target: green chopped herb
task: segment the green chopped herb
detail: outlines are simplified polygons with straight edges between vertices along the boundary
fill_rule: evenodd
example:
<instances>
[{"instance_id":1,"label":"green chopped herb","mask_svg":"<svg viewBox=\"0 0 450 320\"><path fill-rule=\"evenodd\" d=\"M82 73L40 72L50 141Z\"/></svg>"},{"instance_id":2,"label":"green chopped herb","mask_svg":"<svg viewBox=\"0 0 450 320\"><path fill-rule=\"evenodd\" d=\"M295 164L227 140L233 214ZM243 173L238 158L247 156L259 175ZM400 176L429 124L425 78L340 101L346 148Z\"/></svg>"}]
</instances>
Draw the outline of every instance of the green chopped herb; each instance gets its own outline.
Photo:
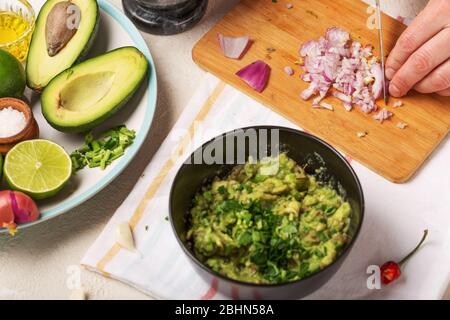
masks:
<instances>
[{"instance_id":1,"label":"green chopped herb","mask_svg":"<svg viewBox=\"0 0 450 320\"><path fill-rule=\"evenodd\" d=\"M349 239L348 233L352 212L351 206L330 185L319 182L315 176L307 174L303 168L285 154L280 154L276 160L279 165L277 173L269 176L261 175L273 162L267 161L249 162L226 177L217 177L210 183L205 184L193 199L188 218L188 229L186 236L197 258L213 270L230 278L250 283L271 284L299 280L317 272L328 266L339 256Z\"/></svg>"},{"instance_id":2,"label":"green chopped herb","mask_svg":"<svg viewBox=\"0 0 450 320\"><path fill-rule=\"evenodd\" d=\"M223 195L226 195L227 193L227 191L225 187L224 186L220 186L218 189L218 192Z\"/></svg>"},{"instance_id":3,"label":"green chopped herb","mask_svg":"<svg viewBox=\"0 0 450 320\"><path fill-rule=\"evenodd\" d=\"M93 168L99 167L102 171L115 160L124 155L125 149L133 143L136 134L134 130L129 129L124 125L122 125L111 129L104 133L96 140L92 132L86 133L84 145L72 152L70 156L72 160L73 171L75 172L86 167Z\"/></svg>"}]
</instances>

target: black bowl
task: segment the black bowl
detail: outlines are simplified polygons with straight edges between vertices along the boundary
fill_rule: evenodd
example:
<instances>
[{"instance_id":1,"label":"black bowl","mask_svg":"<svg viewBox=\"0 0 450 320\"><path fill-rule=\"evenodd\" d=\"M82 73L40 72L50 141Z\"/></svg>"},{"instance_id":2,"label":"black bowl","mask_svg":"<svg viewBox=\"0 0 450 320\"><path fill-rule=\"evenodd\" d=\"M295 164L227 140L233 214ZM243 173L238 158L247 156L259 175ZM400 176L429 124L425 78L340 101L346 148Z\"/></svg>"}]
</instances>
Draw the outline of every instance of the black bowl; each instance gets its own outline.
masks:
<instances>
[{"instance_id":1,"label":"black bowl","mask_svg":"<svg viewBox=\"0 0 450 320\"><path fill-rule=\"evenodd\" d=\"M240 299L296 299L306 296L319 288L329 280L337 271L349 253L358 235L363 221L364 211L364 200L362 188L356 174L346 160L332 147L318 138L306 133L287 128L270 126L258 126L235 130L221 135L204 144L191 155L180 168L174 180L170 195L170 219L177 239L183 250L187 255L202 278L209 283L215 278L219 280L218 290L225 295L238 295ZM216 176L225 176L238 163L245 162L249 155L259 159L267 152L270 156L275 153L270 149L276 145L281 152L285 152L300 165L307 164L306 171L313 174L320 168L327 168L318 174L318 180L331 183L336 189L341 191L351 205L353 212L349 232L351 239L339 256L332 264L320 271L306 278L297 281L273 285L251 284L230 279L225 276L215 272L196 258L185 239L186 231L188 227L186 217L192 205L192 199L204 184ZM213 163L212 159L208 159L207 155L211 155L220 163ZM219 153L219 148L223 149L223 154Z\"/></svg>"}]
</instances>

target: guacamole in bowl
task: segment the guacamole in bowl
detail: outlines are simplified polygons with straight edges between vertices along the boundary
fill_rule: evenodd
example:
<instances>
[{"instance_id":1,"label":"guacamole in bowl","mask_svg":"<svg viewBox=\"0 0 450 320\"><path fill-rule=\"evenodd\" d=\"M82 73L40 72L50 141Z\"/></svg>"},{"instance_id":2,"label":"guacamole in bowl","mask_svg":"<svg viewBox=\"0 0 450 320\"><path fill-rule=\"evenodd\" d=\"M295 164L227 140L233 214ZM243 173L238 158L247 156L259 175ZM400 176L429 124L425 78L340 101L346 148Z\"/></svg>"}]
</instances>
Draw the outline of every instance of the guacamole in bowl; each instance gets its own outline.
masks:
<instances>
[{"instance_id":1,"label":"guacamole in bowl","mask_svg":"<svg viewBox=\"0 0 450 320\"><path fill-rule=\"evenodd\" d=\"M307 174L303 168L284 153L278 156L257 161L250 160L244 165L236 166L226 178L214 178L213 182L206 185L196 194L188 216L189 227L186 236L196 257L217 273L238 281L259 284L277 284L302 279L330 265L341 252L348 240L348 233L352 211L350 204L344 200L332 186L318 182L315 176Z\"/></svg>"},{"instance_id":2,"label":"guacamole in bowl","mask_svg":"<svg viewBox=\"0 0 450 320\"><path fill-rule=\"evenodd\" d=\"M240 299L298 299L313 292L325 284L343 264L358 237L364 217L364 197L360 183L353 169L341 154L325 142L307 133L289 128L274 126L253 126L224 133L210 140L194 151L180 167L173 181L169 201L169 216L176 240L195 270L212 292ZM201 285L194 277L191 285Z\"/></svg>"}]
</instances>

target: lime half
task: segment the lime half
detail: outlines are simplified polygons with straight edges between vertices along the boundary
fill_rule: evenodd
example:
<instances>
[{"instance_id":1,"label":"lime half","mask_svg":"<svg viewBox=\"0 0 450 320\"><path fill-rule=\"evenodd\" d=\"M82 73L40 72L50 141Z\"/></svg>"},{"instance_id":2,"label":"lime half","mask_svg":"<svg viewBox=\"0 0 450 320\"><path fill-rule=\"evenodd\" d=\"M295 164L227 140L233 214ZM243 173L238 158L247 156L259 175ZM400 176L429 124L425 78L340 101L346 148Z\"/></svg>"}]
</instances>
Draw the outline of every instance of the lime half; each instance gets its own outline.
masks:
<instances>
[{"instance_id":1,"label":"lime half","mask_svg":"<svg viewBox=\"0 0 450 320\"><path fill-rule=\"evenodd\" d=\"M24 192L35 199L44 199L54 196L65 184L70 178L72 171L71 159L62 147L50 141L39 139L37 140L31 140L22 142L13 147L6 155L4 166L4 174L8 183L12 189Z\"/></svg>"}]
</instances>

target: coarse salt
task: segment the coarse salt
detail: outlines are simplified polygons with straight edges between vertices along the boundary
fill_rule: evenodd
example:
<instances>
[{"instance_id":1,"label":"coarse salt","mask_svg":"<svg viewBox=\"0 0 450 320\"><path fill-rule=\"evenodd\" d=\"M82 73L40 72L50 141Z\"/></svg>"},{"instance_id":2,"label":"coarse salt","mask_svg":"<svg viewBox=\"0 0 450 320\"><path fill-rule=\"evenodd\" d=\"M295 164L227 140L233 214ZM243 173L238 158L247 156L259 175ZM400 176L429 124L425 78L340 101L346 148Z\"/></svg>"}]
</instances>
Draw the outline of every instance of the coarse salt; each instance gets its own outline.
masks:
<instances>
[{"instance_id":1,"label":"coarse salt","mask_svg":"<svg viewBox=\"0 0 450 320\"><path fill-rule=\"evenodd\" d=\"M0 110L0 138L4 138L11 137L19 133L26 128L26 119L24 113L15 109L12 107L7 107Z\"/></svg>"}]
</instances>

